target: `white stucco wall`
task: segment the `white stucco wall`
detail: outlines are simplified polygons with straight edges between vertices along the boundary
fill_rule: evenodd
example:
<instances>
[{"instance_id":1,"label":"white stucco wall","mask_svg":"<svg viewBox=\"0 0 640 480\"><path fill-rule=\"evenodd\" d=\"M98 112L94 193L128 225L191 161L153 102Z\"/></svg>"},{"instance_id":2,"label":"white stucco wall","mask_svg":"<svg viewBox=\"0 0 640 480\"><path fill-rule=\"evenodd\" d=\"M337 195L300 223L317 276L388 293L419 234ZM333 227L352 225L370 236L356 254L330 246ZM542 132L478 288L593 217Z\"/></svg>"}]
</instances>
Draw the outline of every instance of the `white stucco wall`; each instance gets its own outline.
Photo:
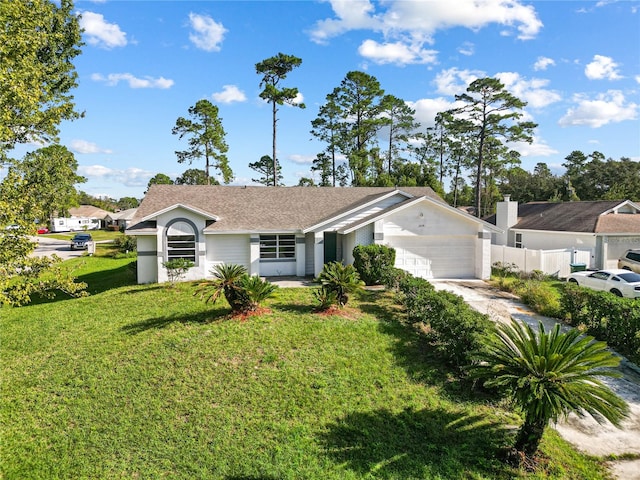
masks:
<instances>
[{"instance_id":1,"label":"white stucco wall","mask_svg":"<svg viewBox=\"0 0 640 480\"><path fill-rule=\"evenodd\" d=\"M205 278L207 268L206 261L205 238L202 232L206 225L205 220L202 216L189 210L178 207L162 214L157 217L157 224L158 234L156 240L156 246L158 254L157 260L158 282L161 283L168 281L166 270L161 264L167 260L165 242L167 228L171 223L177 219L182 219L193 223L195 226L197 242L196 265L189 270L181 280L197 280Z\"/></svg>"},{"instance_id":2,"label":"white stucco wall","mask_svg":"<svg viewBox=\"0 0 640 480\"><path fill-rule=\"evenodd\" d=\"M522 233L522 247L528 249L547 250L571 248L576 248L581 250L595 248L596 244L596 238L595 234L591 233L563 232L549 232L522 230L513 230L514 233ZM515 238L515 234L510 237L510 242ZM508 246L516 246L512 244Z\"/></svg>"},{"instance_id":3,"label":"white stucco wall","mask_svg":"<svg viewBox=\"0 0 640 480\"><path fill-rule=\"evenodd\" d=\"M157 259L156 240L156 236L137 236L137 283L142 284L153 283L157 281L157 269L158 263Z\"/></svg>"}]
</instances>

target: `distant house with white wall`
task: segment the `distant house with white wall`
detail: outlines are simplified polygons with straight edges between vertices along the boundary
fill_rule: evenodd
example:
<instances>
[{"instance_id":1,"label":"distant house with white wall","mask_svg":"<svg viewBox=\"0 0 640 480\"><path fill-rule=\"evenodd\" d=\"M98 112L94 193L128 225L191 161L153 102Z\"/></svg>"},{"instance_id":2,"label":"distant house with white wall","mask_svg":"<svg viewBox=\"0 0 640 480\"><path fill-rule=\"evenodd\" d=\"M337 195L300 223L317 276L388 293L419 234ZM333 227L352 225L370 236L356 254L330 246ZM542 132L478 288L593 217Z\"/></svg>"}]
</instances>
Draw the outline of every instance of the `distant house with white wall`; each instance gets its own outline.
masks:
<instances>
[{"instance_id":1,"label":"distant house with white wall","mask_svg":"<svg viewBox=\"0 0 640 480\"><path fill-rule=\"evenodd\" d=\"M523 204L513 201L506 195L503 201L497 203L496 214L486 218L486 221L497 226L503 233L493 234L492 244L535 250L548 250L565 249L588 250L592 252L591 259L588 266L592 268L614 268L617 264L617 259L629 248L640 248L640 204L628 200L622 201L612 201L542 202L531 202Z\"/></svg>"},{"instance_id":2,"label":"distant house with white wall","mask_svg":"<svg viewBox=\"0 0 640 480\"><path fill-rule=\"evenodd\" d=\"M389 188L385 187L249 187L190 185L151 185L126 232L137 237L138 283L164 282L168 277L162 263L174 258L186 258L195 262L184 279L193 280L212 277L212 267L226 262L245 266L250 274L262 276L297 276L318 275L325 264L331 261L353 262L352 250L356 245L381 244L396 248L396 266L423 278L488 278L490 274L491 233L500 231L496 227L450 206L428 187Z\"/></svg>"},{"instance_id":3,"label":"distant house with white wall","mask_svg":"<svg viewBox=\"0 0 640 480\"><path fill-rule=\"evenodd\" d=\"M124 210L117 212L109 212L104 219L107 227L116 230L123 228L127 228L133 219L138 208L133 208L131 209Z\"/></svg>"},{"instance_id":4,"label":"distant house with white wall","mask_svg":"<svg viewBox=\"0 0 640 480\"><path fill-rule=\"evenodd\" d=\"M99 229L105 227L105 219L109 212L94 206L88 205L80 205L82 206L69 208L69 217L56 217L51 220L51 232L57 232L82 231Z\"/></svg>"}]
</instances>

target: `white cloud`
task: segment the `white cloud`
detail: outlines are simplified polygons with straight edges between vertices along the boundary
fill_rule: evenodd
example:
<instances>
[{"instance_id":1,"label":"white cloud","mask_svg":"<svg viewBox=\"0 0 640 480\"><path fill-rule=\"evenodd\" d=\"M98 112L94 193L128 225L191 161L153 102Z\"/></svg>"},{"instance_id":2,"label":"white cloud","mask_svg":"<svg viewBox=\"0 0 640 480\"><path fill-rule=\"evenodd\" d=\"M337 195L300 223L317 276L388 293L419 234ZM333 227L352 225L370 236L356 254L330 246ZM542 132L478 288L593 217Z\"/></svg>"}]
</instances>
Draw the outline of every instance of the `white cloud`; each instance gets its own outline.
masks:
<instances>
[{"instance_id":1,"label":"white cloud","mask_svg":"<svg viewBox=\"0 0 640 480\"><path fill-rule=\"evenodd\" d=\"M574 96L574 101L578 106L569 109L565 115L559 121L559 126L569 126L584 125L594 128L598 128L609 123L616 123L628 120L633 120L637 118L638 110L638 105L633 103L627 103L625 98L622 92L617 90L610 90L607 92L598 94L595 99L588 99L586 95L578 94Z\"/></svg>"},{"instance_id":2,"label":"white cloud","mask_svg":"<svg viewBox=\"0 0 640 480\"><path fill-rule=\"evenodd\" d=\"M540 56L537 60L534 65L534 70L538 71L541 70L545 70L550 66L554 66L556 62L552 59L547 57Z\"/></svg>"},{"instance_id":3,"label":"white cloud","mask_svg":"<svg viewBox=\"0 0 640 480\"><path fill-rule=\"evenodd\" d=\"M136 77L129 73L116 73L108 74L106 77L101 74L95 73L90 76L92 80L106 83L109 86L116 86L121 81L127 82L130 88L138 89L139 88L150 88L167 89L173 86L174 81L163 77L155 78L148 76L141 78Z\"/></svg>"},{"instance_id":4,"label":"white cloud","mask_svg":"<svg viewBox=\"0 0 640 480\"><path fill-rule=\"evenodd\" d=\"M473 43L469 42L465 42L458 48L458 52L463 55L468 56L472 56L475 52L475 46Z\"/></svg>"},{"instance_id":5,"label":"white cloud","mask_svg":"<svg viewBox=\"0 0 640 480\"><path fill-rule=\"evenodd\" d=\"M361 54L379 63L434 63L436 51L424 49L423 45L434 43L434 36L437 31L460 27L475 31L492 24L503 25L505 34L512 35L515 30L518 38L525 40L534 38L543 26L532 5L523 5L517 0L456 0L454 9L450 1L442 0L425 1L421 0L390 0L374 4L369 0L330 0L335 17L318 21L310 32L312 41L323 44L332 38L352 30L368 30L379 33L385 38L383 43L369 39L364 41L359 50ZM460 52L466 55L471 54L473 50L466 47Z\"/></svg>"},{"instance_id":6,"label":"white cloud","mask_svg":"<svg viewBox=\"0 0 640 480\"><path fill-rule=\"evenodd\" d=\"M480 78L486 77L486 73L476 70L460 70L454 66L453 68L441 71L440 73L436 75L435 82L438 93L445 95L453 96L457 94L461 94L465 92L470 83Z\"/></svg>"},{"instance_id":7,"label":"white cloud","mask_svg":"<svg viewBox=\"0 0 640 480\"><path fill-rule=\"evenodd\" d=\"M532 79L528 80L523 78L516 72L501 72L495 76L505 85L505 89L521 100L527 102L528 106L534 108L542 108L561 100L561 95L555 91L543 88L549 84L549 80L545 79Z\"/></svg>"},{"instance_id":8,"label":"white cloud","mask_svg":"<svg viewBox=\"0 0 640 480\"><path fill-rule=\"evenodd\" d=\"M228 104L235 102L245 102L247 99L245 93L240 90L237 86L233 85L224 85L222 92L217 92L212 94L212 98L217 102L221 103Z\"/></svg>"},{"instance_id":9,"label":"white cloud","mask_svg":"<svg viewBox=\"0 0 640 480\"><path fill-rule=\"evenodd\" d=\"M227 31L221 23L218 23L209 16L192 13L189 14L190 28L194 31L189 34L189 38L194 45L198 48L207 51L220 51L222 42Z\"/></svg>"},{"instance_id":10,"label":"white cloud","mask_svg":"<svg viewBox=\"0 0 640 480\"><path fill-rule=\"evenodd\" d=\"M100 148L97 144L80 139L76 139L71 141L70 146L71 150L76 153L83 154L91 154L104 153L108 154L112 153L112 150Z\"/></svg>"},{"instance_id":11,"label":"white cloud","mask_svg":"<svg viewBox=\"0 0 640 480\"><path fill-rule=\"evenodd\" d=\"M441 97L433 99L423 99L413 102L407 102L407 105L415 111L415 119L420 123L423 130L428 127L433 127L435 116L440 112L453 108L454 103L444 98Z\"/></svg>"},{"instance_id":12,"label":"white cloud","mask_svg":"<svg viewBox=\"0 0 640 480\"><path fill-rule=\"evenodd\" d=\"M91 165L87 166L79 166L77 173L90 179L94 179L107 180L122 184L128 187L136 187L147 186L149 181L156 173L145 170L135 167L131 167L123 170L110 168L102 165Z\"/></svg>"},{"instance_id":13,"label":"white cloud","mask_svg":"<svg viewBox=\"0 0 640 480\"><path fill-rule=\"evenodd\" d=\"M614 62L612 58L600 55L594 55L593 61L585 66L585 75L590 79L594 80L600 79L617 80L623 78L618 71L618 64Z\"/></svg>"},{"instance_id":14,"label":"white cloud","mask_svg":"<svg viewBox=\"0 0 640 480\"><path fill-rule=\"evenodd\" d=\"M522 157L526 157L549 156L558 154L559 152L544 142L545 141L535 136L534 135L532 144L525 142L516 142L508 143L508 147L520 153Z\"/></svg>"},{"instance_id":15,"label":"white cloud","mask_svg":"<svg viewBox=\"0 0 640 480\"><path fill-rule=\"evenodd\" d=\"M122 47L127 45L126 33L122 31L118 25L114 23L109 23L105 20L103 14L86 11L80 13L81 17L79 21L80 26L84 29L84 33L87 37L87 42L91 45L109 49L116 47Z\"/></svg>"},{"instance_id":16,"label":"white cloud","mask_svg":"<svg viewBox=\"0 0 640 480\"><path fill-rule=\"evenodd\" d=\"M358 50L359 54L377 64L387 64L392 63L401 65L412 64L436 63L436 59L437 51L424 49L418 44L410 45L401 42L385 43L381 44L373 40L365 40L360 46Z\"/></svg>"}]
</instances>

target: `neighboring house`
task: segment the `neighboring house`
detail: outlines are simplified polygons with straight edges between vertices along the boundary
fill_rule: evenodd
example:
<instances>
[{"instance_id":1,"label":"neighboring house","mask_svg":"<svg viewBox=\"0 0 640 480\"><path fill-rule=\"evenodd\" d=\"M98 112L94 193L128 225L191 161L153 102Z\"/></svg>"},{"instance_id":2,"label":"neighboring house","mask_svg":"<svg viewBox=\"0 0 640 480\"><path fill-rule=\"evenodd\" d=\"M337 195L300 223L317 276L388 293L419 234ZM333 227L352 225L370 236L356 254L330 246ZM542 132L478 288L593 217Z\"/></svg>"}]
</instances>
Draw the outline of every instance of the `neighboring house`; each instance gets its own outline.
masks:
<instances>
[{"instance_id":1,"label":"neighboring house","mask_svg":"<svg viewBox=\"0 0 640 480\"><path fill-rule=\"evenodd\" d=\"M124 210L118 212L108 213L105 220L107 227L117 230L121 228L127 228L131 223L137 211L137 208L130 209Z\"/></svg>"},{"instance_id":2,"label":"neighboring house","mask_svg":"<svg viewBox=\"0 0 640 480\"><path fill-rule=\"evenodd\" d=\"M640 204L629 201L585 201L554 203L550 202L531 202L519 205L507 195L503 202L498 202L496 214L485 220L504 231L494 235L493 243L513 247L540 250L569 249L588 250L592 252L589 268L616 268L617 260L628 248L640 248Z\"/></svg>"},{"instance_id":3,"label":"neighboring house","mask_svg":"<svg viewBox=\"0 0 640 480\"><path fill-rule=\"evenodd\" d=\"M110 213L95 206L87 205L80 205L82 206L70 208L68 217L57 217L52 219L51 226L51 232L57 232L79 231L99 229L105 227L105 218Z\"/></svg>"},{"instance_id":4,"label":"neighboring house","mask_svg":"<svg viewBox=\"0 0 640 480\"><path fill-rule=\"evenodd\" d=\"M428 278L488 278L490 274L490 234L501 230L448 205L428 187L408 187L400 189L377 187L334 188L330 187L262 187L151 185L126 233L137 237L139 283L165 282L168 278L162 264L171 258L188 258L196 264L188 273L186 279L210 278L212 269L216 264L229 263L244 265L251 275L270 276L303 276L319 274L325 263L332 261L353 262L352 250L355 246L376 243L396 248L396 266L418 276Z\"/></svg>"}]
</instances>

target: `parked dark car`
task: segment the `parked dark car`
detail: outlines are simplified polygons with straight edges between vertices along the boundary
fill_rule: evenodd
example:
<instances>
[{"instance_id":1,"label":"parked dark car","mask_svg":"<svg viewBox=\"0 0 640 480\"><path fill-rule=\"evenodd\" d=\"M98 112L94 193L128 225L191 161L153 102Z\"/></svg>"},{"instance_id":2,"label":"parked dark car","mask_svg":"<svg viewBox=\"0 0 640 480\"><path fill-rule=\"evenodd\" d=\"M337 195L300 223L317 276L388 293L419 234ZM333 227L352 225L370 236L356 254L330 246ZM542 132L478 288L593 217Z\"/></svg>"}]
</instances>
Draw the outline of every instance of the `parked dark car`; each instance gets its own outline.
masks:
<instances>
[{"instance_id":1,"label":"parked dark car","mask_svg":"<svg viewBox=\"0 0 640 480\"><path fill-rule=\"evenodd\" d=\"M93 241L91 234L85 233L77 233L72 239L70 249L73 250L78 249L80 250L88 248L88 243Z\"/></svg>"}]
</instances>

